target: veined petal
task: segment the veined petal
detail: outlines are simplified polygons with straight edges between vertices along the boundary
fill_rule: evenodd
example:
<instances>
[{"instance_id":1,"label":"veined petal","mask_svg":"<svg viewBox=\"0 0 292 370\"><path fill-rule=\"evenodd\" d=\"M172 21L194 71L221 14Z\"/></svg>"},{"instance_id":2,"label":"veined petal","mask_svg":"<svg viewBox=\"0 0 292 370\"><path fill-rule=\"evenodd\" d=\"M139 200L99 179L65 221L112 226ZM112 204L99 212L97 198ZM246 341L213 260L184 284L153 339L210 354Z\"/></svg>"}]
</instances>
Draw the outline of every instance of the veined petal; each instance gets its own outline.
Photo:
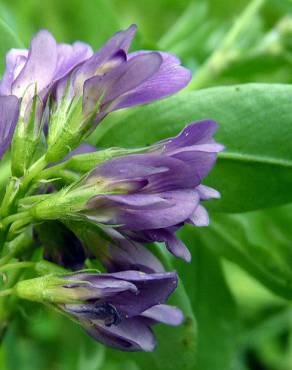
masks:
<instances>
[{"instance_id":1,"label":"veined petal","mask_svg":"<svg viewBox=\"0 0 292 370\"><path fill-rule=\"evenodd\" d=\"M198 204L199 200L199 196L195 190L179 190L175 191L170 191L154 195L150 194L139 194L117 195L101 196L90 201L89 206L89 211L84 211L84 213L90 219L99 222L104 221L104 214L109 216L107 223L113 225L121 225L121 229L128 229L134 231L152 229L159 229L172 226L183 222L191 216ZM98 200L104 201L99 204Z\"/></svg>"},{"instance_id":2,"label":"veined petal","mask_svg":"<svg viewBox=\"0 0 292 370\"><path fill-rule=\"evenodd\" d=\"M12 87L12 93L18 97L22 97L30 84L32 90L31 94L33 94L35 88L34 84L36 84L37 90L39 92L50 84L53 79L57 64L57 45L55 40L51 34L47 30L42 30L32 39L26 63L18 76L14 81Z\"/></svg>"},{"instance_id":3,"label":"veined petal","mask_svg":"<svg viewBox=\"0 0 292 370\"><path fill-rule=\"evenodd\" d=\"M75 92L81 95L84 82L88 79L94 76L101 76L116 66L118 66L121 62L126 61L126 53L136 32L137 27L135 25L131 25L127 30L116 33L112 38L107 41L107 43L90 58L79 68L74 77L74 83L73 81Z\"/></svg>"},{"instance_id":4,"label":"veined petal","mask_svg":"<svg viewBox=\"0 0 292 370\"><path fill-rule=\"evenodd\" d=\"M92 100L96 102L100 101L103 106L107 106L106 110L110 111L114 110L117 104L116 99L119 101L121 99L122 95L142 84L154 75L159 70L162 60L159 53L154 52L141 55L139 55L124 63L122 63L102 77L94 77L86 82L84 88L84 108L87 112L86 102L91 101L92 103Z\"/></svg>"},{"instance_id":5,"label":"veined petal","mask_svg":"<svg viewBox=\"0 0 292 370\"><path fill-rule=\"evenodd\" d=\"M158 71L150 78L133 90L128 92L120 101L116 108L117 109L123 108L135 105L147 103L170 95L183 89L189 82L191 78L191 72L187 69L181 66L178 58L173 55L163 52L159 52L162 58L162 62ZM139 55L146 55L152 51L141 51L129 54L129 60L135 58Z\"/></svg>"}]
</instances>

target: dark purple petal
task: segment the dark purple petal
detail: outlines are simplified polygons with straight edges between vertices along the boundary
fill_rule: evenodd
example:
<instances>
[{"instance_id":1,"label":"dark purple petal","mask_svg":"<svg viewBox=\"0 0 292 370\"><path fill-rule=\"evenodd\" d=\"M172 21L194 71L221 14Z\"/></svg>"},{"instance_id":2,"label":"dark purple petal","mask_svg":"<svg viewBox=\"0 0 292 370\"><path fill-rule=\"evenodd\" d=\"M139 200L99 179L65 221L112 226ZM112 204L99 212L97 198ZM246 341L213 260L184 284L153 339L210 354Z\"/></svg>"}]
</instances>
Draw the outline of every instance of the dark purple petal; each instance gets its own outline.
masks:
<instances>
[{"instance_id":1,"label":"dark purple petal","mask_svg":"<svg viewBox=\"0 0 292 370\"><path fill-rule=\"evenodd\" d=\"M33 95L36 83L37 91L41 91L45 88L52 82L57 65L57 45L55 40L51 34L47 30L42 30L32 39L26 63L16 79L14 81L12 85L12 93L18 97L22 97L30 85L31 87L31 95Z\"/></svg>"},{"instance_id":2,"label":"dark purple petal","mask_svg":"<svg viewBox=\"0 0 292 370\"><path fill-rule=\"evenodd\" d=\"M147 319L147 324L152 325L159 323L163 323L169 325L175 326L179 325L183 322L184 318L183 314L179 308L164 304L160 304L162 305L158 305L154 306L147 310L143 312L140 316Z\"/></svg>"},{"instance_id":3,"label":"dark purple petal","mask_svg":"<svg viewBox=\"0 0 292 370\"><path fill-rule=\"evenodd\" d=\"M78 273L66 276L66 280L68 280L68 284L66 284L66 288L71 289L82 287L83 289L78 292L78 298L84 300L89 300L93 302L96 300L101 303L109 304L115 307L120 315L125 318L136 316L153 306L159 304L164 303L172 292L176 289L178 281L176 272L168 272L148 274L138 271L124 271L122 272L104 274L86 273ZM78 309L75 305L71 305L66 307L76 313ZM83 306L78 305L80 309L84 312ZM86 315L88 310L86 306Z\"/></svg>"},{"instance_id":4,"label":"dark purple petal","mask_svg":"<svg viewBox=\"0 0 292 370\"><path fill-rule=\"evenodd\" d=\"M161 229L159 230L146 230L145 235L152 241L163 242L165 243L167 248L171 253L177 257L184 259L187 263L191 261L191 255L188 249L180 239L176 237L176 235L172 232L166 229Z\"/></svg>"},{"instance_id":5,"label":"dark purple petal","mask_svg":"<svg viewBox=\"0 0 292 370\"><path fill-rule=\"evenodd\" d=\"M171 293L176 289L178 282L177 274L174 272L170 272L147 274L136 271L126 271L115 273L109 275L117 278L123 279L135 285L138 289L138 294L134 294L126 291L122 293L114 295L109 299L107 301L115 306L121 314L127 317L132 317L140 314L152 306L163 303L167 300Z\"/></svg>"},{"instance_id":6,"label":"dark purple petal","mask_svg":"<svg viewBox=\"0 0 292 370\"><path fill-rule=\"evenodd\" d=\"M12 140L13 134L18 120L19 110L19 100L15 96L9 95L11 96L0 96L0 159L8 148Z\"/></svg>"},{"instance_id":7,"label":"dark purple petal","mask_svg":"<svg viewBox=\"0 0 292 370\"><path fill-rule=\"evenodd\" d=\"M109 273L110 272L116 272L121 271L132 270L141 271L147 273L164 272L164 268L158 259L145 247L143 245L126 238L120 233L116 229L110 228L105 228L105 232L110 236L113 241L109 247L105 259L101 258Z\"/></svg>"},{"instance_id":8,"label":"dark purple petal","mask_svg":"<svg viewBox=\"0 0 292 370\"><path fill-rule=\"evenodd\" d=\"M163 52L159 52L162 58L162 63L160 68L153 76L133 90L126 94L115 109L119 109L135 105L147 103L173 94L184 88L189 82L191 78L191 72L180 65L180 61L173 55ZM141 55L146 55L152 52L142 51L129 54L129 60Z\"/></svg>"},{"instance_id":9,"label":"dark purple petal","mask_svg":"<svg viewBox=\"0 0 292 370\"><path fill-rule=\"evenodd\" d=\"M99 322L84 322L85 329L94 339L108 346L125 351L146 351L146 352L154 350L156 343L155 338L150 328L139 318L131 318L123 321L117 325L107 326L103 325Z\"/></svg>"}]
</instances>

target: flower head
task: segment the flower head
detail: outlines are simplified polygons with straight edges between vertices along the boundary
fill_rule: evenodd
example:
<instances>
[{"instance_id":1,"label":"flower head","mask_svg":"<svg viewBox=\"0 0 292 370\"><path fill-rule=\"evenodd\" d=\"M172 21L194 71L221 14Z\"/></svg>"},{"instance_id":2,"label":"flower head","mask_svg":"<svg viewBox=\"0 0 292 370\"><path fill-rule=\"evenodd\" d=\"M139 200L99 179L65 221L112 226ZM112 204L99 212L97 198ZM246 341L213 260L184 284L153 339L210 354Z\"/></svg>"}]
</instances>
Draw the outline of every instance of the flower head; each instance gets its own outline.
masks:
<instances>
[{"instance_id":1,"label":"flower head","mask_svg":"<svg viewBox=\"0 0 292 370\"><path fill-rule=\"evenodd\" d=\"M200 227L208 225L208 214L199 201L219 197L219 193L201 184L202 179L206 176L213 166L218 152L224 147L214 141L213 136L217 125L212 121L204 121L190 125L176 137L153 145L148 153L121 157L106 162L95 169L86 180L93 183L102 179L107 179L110 187L118 189L122 187L129 190L116 194L98 195L90 199L87 204L87 209L83 212L90 219L97 222L115 226L122 233L135 240L143 242L150 242L154 241L165 242L169 250L177 256L189 260L190 254L183 244L175 235L175 231L185 223L190 223Z\"/></svg>"},{"instance_id":2,"label":"flower head","mask_svg":"<svg viewBox=\"0 0 292 370\"><path fill-rule=\"evenodd\" d=\"M187 85L191 77L190 71L182 67L179 60L175 57L166 53L147 51L141 51L134 53L127 53L136 31L136 26L132 25L127 30L116 33L104 46L89 58L81 63L57 83L54 90L55 106L50 120L48 141L49 149L48 157L51 161L56 160L56 156L61 157L62 150L68 146L75 149L83 136L88 135L107 114L115 110L150 102L172 94L180 90Z\"/></svg>"},{"instance_id":3,"label":"flower head","mask_svg":"<svg viewBox=\"0 0 292 370\"><path fill-rule=\"evenodd\" d=\"M60 277L48 276L19 282L15 288L18 295L23 298L45 302L52 303L79 322L91 336L100 342L112 347L127 351L152 351L155 346L155 339L151 328L153 324L160 322L171 325L179 325L183 319L181 311L176 308L164 304L177 285L177 275L173 272L154 273L148 274L136 271L125 271L111 274L83 273L77 273Z\"/></svg>"}]
</instances>

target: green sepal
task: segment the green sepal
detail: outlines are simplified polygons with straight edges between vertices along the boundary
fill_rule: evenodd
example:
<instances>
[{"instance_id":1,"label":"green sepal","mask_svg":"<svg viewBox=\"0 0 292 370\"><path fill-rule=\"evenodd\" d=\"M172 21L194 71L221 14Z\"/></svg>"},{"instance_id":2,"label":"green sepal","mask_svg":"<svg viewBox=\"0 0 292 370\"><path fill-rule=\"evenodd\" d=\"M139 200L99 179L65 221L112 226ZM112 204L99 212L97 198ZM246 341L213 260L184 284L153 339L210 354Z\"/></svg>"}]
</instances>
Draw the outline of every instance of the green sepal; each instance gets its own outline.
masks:
<instances>
[{"instance_id":1,"label":"green sepal","mask_svg":"<svg viewBox=\"0 0 292 370\"><path fill-rule=\"evenodd\" d=\"M21 113L15 130L12 142L11 159L11 170L13 176L20 177L24 175L29 167L30 167L36 158L42 151L41 149L44 145L43 134L43 127L44 121L38 115L38 109L42 110L42 102L39 97L35 95L32 102L32 106L28 117L25 117L25 112Z\"/></svg>"},{"instance_id":2,"label":"green sepal","mask_svg":"<svg viewBox=\"0 0 292 370\"><path fill-rule=\"evenodd\" d=\"M145 152L145 148L133 149L129 149L114 147L111 148L94 152L75 155L68 159L63 165L64 168L69 169L73 171L85 173L90 171L96 166L106 161L114 158L128 155L132 154L136 154Z\"/></svg>"},{"instance_id":3,"label":"green sepal","mask_svg":"<svg viewBox=\"0 0 292 370\"><path fill-rule=\"evenodd\" d=\"M48 150L46 156L46 160L49 162L56 162L62 159L79 145L84 137L89 134L94 126L93 121L98 111L98 107L88 114L84 114L82 98L80 97L75 97L71 100L65 95L58 107L57 105L51 114L50 121L48 139Z\"/></svg>"},{"instance_id":4,"label":"green sepal","mask_svg":"<svg viewBox=\"0 0 292 370\"><path fill-rule=\"evenodd\" d=\"M53 274L50 274L31 279L19 281L14 288L14 293L19 297L27 300L44 303L54 303L58 304L75 303L79 303L82 301L83 297L87 295L87 290L86 285L89 285L90 283L86 281L82 281L65 279L62 275ZM66 288L70 283L75 284L79 284L83 286L71 288Z\"/></svg>"}]
</instances>

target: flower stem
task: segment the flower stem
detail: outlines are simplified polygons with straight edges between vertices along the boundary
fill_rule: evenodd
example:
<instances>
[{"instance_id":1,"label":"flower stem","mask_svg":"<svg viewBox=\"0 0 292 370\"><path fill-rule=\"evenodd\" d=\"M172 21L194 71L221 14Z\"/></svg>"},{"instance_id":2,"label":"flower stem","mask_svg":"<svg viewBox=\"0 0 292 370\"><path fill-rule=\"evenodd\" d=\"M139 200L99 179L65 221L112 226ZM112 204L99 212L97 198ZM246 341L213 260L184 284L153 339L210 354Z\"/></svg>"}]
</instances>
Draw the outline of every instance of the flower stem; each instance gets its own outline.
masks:
<instances>
[{"instance_id":1,"label":"flower stem","mask_svg":"<svg viewBox=\"0 0 292 370\"><path fill-rule=\"evenodd\" d=\"M3 228L16 221L22 220L30 218L29 212L25 211L24 212L16 213L11 215L4 218L0 221L0 227Z\"/></svg>"},{"instance_id":2,"label":"flower stem","mask_svg":"<svg viewBox=\"0 0 292 370\"><path fill-rule=\"evenodd\" d=\"M33 267L35 266L35 262L32 262L25 261L21 262L16 262L4 265L5 266L0 267L0 272L5 272L10 270L17 269L28 268Z\"/></svg>"},{"instance_id":3,"label":"flower stem","mask_svg":"<svg viewBox=\"0 0 292 370\"><path fill-rule=\"evenodd\" d=\"M45 158L45 156L43 156L37 160L30 168L27 172L22 181L20 188L20 193L23 195L26 191L34 177L37 177L40 172L47 166L47 162Z\"/></svg>"},{"instance_id":4,"label":"flower stem","mask_svg":"<svg viewBox=\"0 0 292 370\"><path fill-rule=\"evenodd\" d=\"M219 75L228 65L230 61L234 56L234 52L233 48L236 43L241 35L247 30L251 23L253 19L256 15L266 0L253 0L246 8L234 24L233 26L227 34L220 45L207 60L197 72L188 86L185 90L192 90L204 87L209 85L215 77Z\"/></svg>"},{"instance_id":5,"label":"flower stem","mask_svg":"<svg viewBox=\"0 0 292 370\"><path fill-rule=\"evenodd\" d=\"M9 289L2 290L2 292L0 289L0 297L2 297L10 295L13 293L13 288L9 288Z\"/></svg>"}]
</instances>

